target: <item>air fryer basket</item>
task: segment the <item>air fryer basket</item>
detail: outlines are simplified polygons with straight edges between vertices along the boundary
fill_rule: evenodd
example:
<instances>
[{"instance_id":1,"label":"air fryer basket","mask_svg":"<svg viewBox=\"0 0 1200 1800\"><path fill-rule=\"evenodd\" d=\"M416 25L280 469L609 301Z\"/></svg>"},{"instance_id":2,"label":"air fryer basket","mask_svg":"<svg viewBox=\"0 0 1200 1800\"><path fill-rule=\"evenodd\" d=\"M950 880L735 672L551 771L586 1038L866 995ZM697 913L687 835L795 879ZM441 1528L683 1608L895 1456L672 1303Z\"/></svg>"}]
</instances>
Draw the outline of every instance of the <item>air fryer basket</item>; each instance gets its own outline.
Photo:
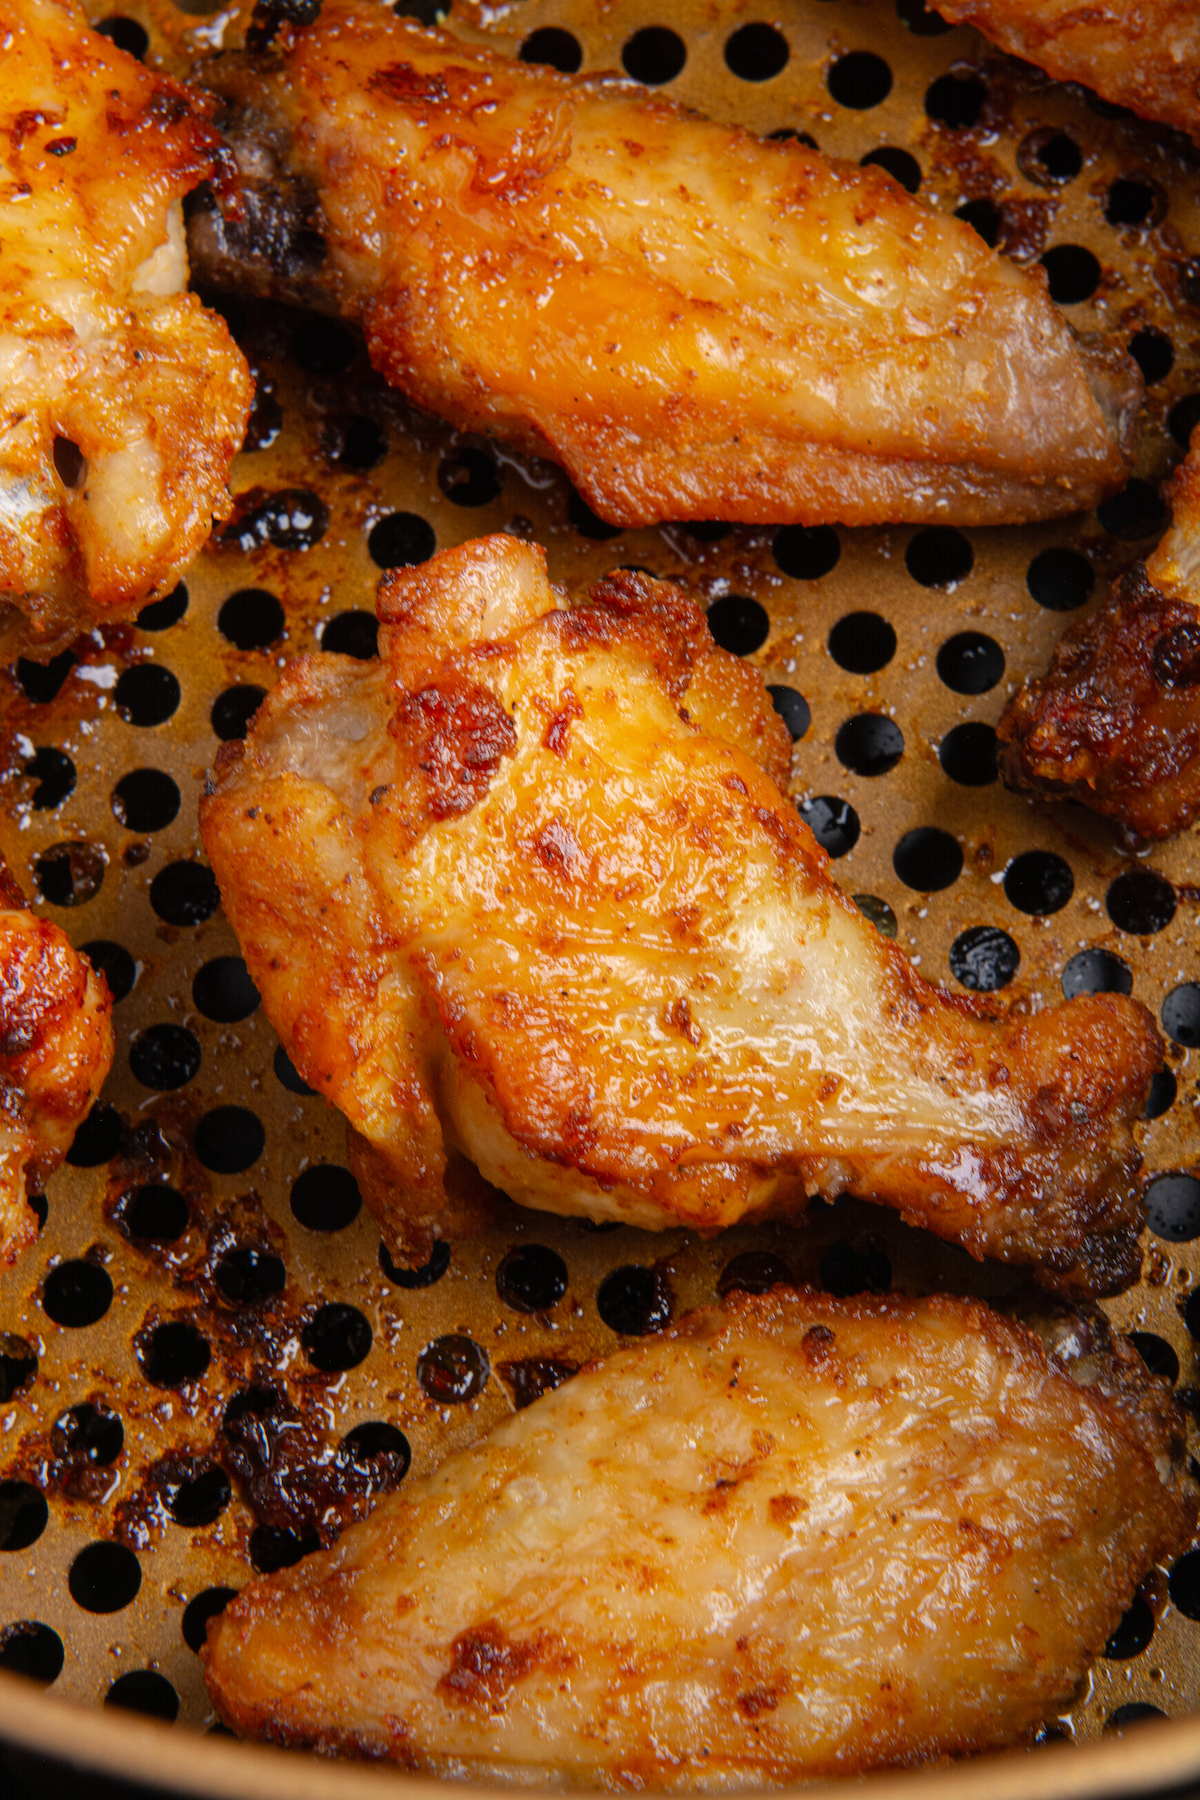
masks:
<instances>
[{"instance_id":1,"label":"air fryer basket","mask_svg":"<svg viewBox=\"0 0 1200 1800\"><path fill-rule=\"evenodd\" d=\"M832 873L935 981L994 989L1032 1010L1086 986L1132 986L1171 1034L1144 1135L1150 1219L1143 1284L1106 1307L1198 1413L1200 1179L1196 1179L1200 981L1192 946L1200 887L1192 836L1140 853L1076 806L1043 811L991 780L995 725L1014 686L1043 664L1074 609L1096 604L1164 526L1156 489L1200 415L1200 155L1184 141L1011 60L909 0L681 0L657 12L644 0L521 0L493 6L454 0L457 27L562 66L627 69L708 113L884 166L939 207L959 209L1021 262L1042 258L1073 325L1134 349L1150 380L1137 481L1102 511L1025 529L768 530L701 525L617 533L592 517L560 473L416 414L370 371L360 340L337 323L233 298L220 300L260 384L248 445L234 468L239 518L139 625L96 632L55 663L3 672L0 845L27 893L105 966L117 996L114 1073L66 1168L51 1181L42 1238L0 1285L0 1666L52 1682L44 1695L0 1675L0 1736L117 1771L212 1794L362 1795L404 1778L195 1738L211 1726L196 1649L220 1593L330 1537L379 1493L473 1439L546 1382L548 1364L576 1364L713 1297L724 1270L751 1282L786 1273L833 1288L1006 1294L1017 1282L863 1204L815 1205L803 1227L739 1229L706 1243L685 1232L606 1231L517 1209L477 1241L455 1245L414 1278L389 1267L347 1171L342 1118L301 1088L256 1002L202 853L195 812L208 768L290 656L313 649L370 655L379 569L499 529L545 543L553 577L577 591L618 563L677 579L706 604L718 639L759 664L797 735L791 791L833 855ZM1200 1771L1200 1726L1189 1720L1200 1667L1200 1551L1152 1576L1053 1736L1088 1747L879 1780L879 1792L1116 1793ZM174 68L237 29L234 15L134 0L109 29ZM177 1723L153 1728L123 1710L70 1714L62 1705L131 1707Z\"/></svg>"}]
</instances>

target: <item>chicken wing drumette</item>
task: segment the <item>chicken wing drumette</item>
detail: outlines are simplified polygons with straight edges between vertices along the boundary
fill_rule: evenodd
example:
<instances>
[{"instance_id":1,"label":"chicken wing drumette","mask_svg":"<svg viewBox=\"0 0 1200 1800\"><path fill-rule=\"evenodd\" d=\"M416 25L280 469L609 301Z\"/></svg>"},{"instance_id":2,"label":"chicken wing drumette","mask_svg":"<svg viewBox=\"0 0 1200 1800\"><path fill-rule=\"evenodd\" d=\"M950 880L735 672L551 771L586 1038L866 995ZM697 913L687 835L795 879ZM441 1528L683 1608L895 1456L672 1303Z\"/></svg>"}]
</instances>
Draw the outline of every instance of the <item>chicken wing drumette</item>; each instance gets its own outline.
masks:
<instances>
[{"instance_id":1,"label":"chicken wing drumette","mask_svg":"<svg viewBox=\"0 0 1200 1800\"><path fill-rule=\"evenodd\" d=\"M1083 348L1048 299L1043 282L994 254L968 226L911 198L879 170L832 162L794 142L763 142L614 77L565 77L413 24L366 0L325 0L315 25L282 24L270 52L215 56L201 74L227 101L220 119L244 178L236 210L199 212L191 224L192 255L208 279L337 309L362 324L375 366L423 408L562 463L592 508L618 525L703 517L753 522L926 520L979 523L1040 518L1086 507L1123 482L1125 433L1141 385L1127 358Z\"/></svg>"},{"instance_id":2,"label":"chicken wing drumette","mask_svg":"<svg viewBox=\"0 0 1200 1800\"><path fill-rule=\"evenodd\" d=\"M47 1176L60 1164L108 1073L112 1058L111 1000L105 980L71 946L59 927L30 913L20 891L0 857L0 1265L11 1262L38 1234L37 1216L26 1197L40 1191Z\"/></svg>"},{"instance_id":3,"label":"chicken wing drumette","mask_svg":"<svg viewBox=\"0 0 1200 1800\"><path fill-rule=\"evenodd\" d=\"M828 878L827 859L774 780L786 769L786 740L757 673L714 646L701 610L677 588L628 571L606 576L576 608L559 604L539 550L501 536L466 545L383 581L381 660L371 666L327 655L303 657L278 681L242 744L222 750L216 791L201 804L203 839L265 1009L303 1075L348 1115L355 1168L395 1255L423 1261L435 1233L469 1230L493 1186L529 1206L658 1228L685 1223L703 1230L802 1210L810 1196L848 1191L878 1200L977 1254L1038 1264L1039 1279L1094 1290L1123 1286L1138 1270L1135 1120L1161 1052L1146 1009L1115 995L1084 996L1035 1017L996 1021L979 1002L928 986Z\"/></svg>"},{"instance_id":4,"label":"chicken wing drumette","mask_svg":"<svg viewBox=\"0 0 1200 1800\"><path fill-rule=\"evenodd\" d=\"M1149 119L1174 125L1200 142L1200 15L1193 0L1094 0L1082 7L1077 0L942 0L936 9L949 21L973 25L1004 50L1042 68L1057 79L1082 83L1106 98Z\"/></svg>"},{"instance_id":5,"label":"chicken wing drumette","mask_svg":"<svg viewBox=\"0 0 1200 1800\"><path fill-rule=\"evenodd\" d=\"M211 172L218 140L198 96L148 70L89 27L76 0L0 0L0 579L0 652L45 655L104 619L127 617L153 592L167 589L204 543L214 517L228 512L227 476L242 439L253 390L246 365L222 321L185 292L188 270L180 198Z\"/></svg>"},{"instance_id":6,"label":"chicken wing drumette","mask_svg":"<svg viewBox=\"0 0 1200 1800\"><path fill-rule=\"evenodd\" d=\"M617 1351L383 1502L333 1548L247 1587L210 1628L205 1675L220 1715L241 1732L468 1778L678 1790L740 1790L1027 1741L1042 1719L1066 1706L1150 1567L1187 1544L1197 1505L1172 1395L1096 1315L1048 1321L1049 1344L979 1304L943 1299L844 1300L781 1290L687 1317L673 1333Z\"/></svg>"},{"instance_id":7,"label":"chicken wing drumette","mask_svg":"<svg viewBox=\"0 0 1200 1800\"><path fill-rule=\"evenodd\" d=\"M1200 811L1200 447L1195 446L1167 489L1173 508L1173 525L1149 559L1118 580L1103 605L1066 631L1043 677L1027 680L1008 705L999 727L1001 773L1007 785L1053 799L1077 800L1145 839L1162 839L1190 825Z\"/></svg>"}]
</instances>

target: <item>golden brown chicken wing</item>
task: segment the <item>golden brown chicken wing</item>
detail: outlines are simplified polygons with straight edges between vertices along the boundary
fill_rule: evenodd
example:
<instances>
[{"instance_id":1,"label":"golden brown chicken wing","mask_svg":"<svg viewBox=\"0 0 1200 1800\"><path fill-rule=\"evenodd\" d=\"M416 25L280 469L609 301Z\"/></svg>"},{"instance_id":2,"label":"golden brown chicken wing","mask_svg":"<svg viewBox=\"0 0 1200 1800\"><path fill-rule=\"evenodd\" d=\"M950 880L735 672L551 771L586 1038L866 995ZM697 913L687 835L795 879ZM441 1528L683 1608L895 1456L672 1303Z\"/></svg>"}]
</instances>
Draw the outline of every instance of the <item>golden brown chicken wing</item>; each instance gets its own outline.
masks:
<instances>
[{"instance_id":1,"label":"golden brown chicken wing","mask_svg":"<svg viewBox=\"0 0 1200 1800\"><path fill-rule=\"evenodd\" d=\"M1044 677L1027 680L1010 702L999 726L1001 774L1009 787L1081 802L1145 839L1162 839L1190 825L1200 811L1200 444L1180 467L1167 493L1173 505L1173 525L1151 557L1119 580L1104 605L1066 631Z\"/></svg>"},{"instance_id":2,"label":"golden brown chicken wing","mask_svg":"<svg viewBox=\"0 0 1200 1800\"><path fill-rule=\"evenodd\" d=\"M1172 1395L1095 1316L1052 1322L1054 1349L982 1305L943 1298L848 1300L779 1289L688 1316L673 1333L616 1351L380 1505L331 1549L248 1587L210 1627L205 1674L220 1716L241 1732L463 1777L720 1791L869 1769L1018 1742L1064 1705L1152 1565L1185 1545L1197 1512Z\"/></svg>"},{"instance_id":3,"label":"golden brown chicken wing","mask_svg":"<svg viewBox=\"0 0 1200 1800\"><path fill-rule=\"evenodd\" d=\"M104 978L74 951L59 927L28 912L25 900L0 857L0 1265L10 1263L38 1234L37 1216L27 1201L27 1192L40 1192L46 1178L61 1162L108 1073L112 1058L111 999Z\"/></svg>"},{"instance_id":4,"label":"golden brown chicken wing","mask_svg":"<svg viewBox=\"0 0 1200 1800\"><path fill-rule=\"evenodd\" d=\"M949 21L973 25L1004 50L1039 66L1057 79L1079 82L1146 118L1176 126L1200 141L1200 13L1193 0L1093 0L1082 6L1075 0L940 0L937 9Z\"/></svg>"},{"instance_id":5,"label":"golden brown chicken wing","mask_svg":"<svg viewBox=\"0 0 1200 1800\"><path fill-rule=\"evenodd\" d=\"M929 987L828 878L827 859L771 777L784 767L782 735L757 674L714 647L701 610L674 586L618 570L573 609L558 604L540 549L495 536L384 579L380 662L370 665L322 654L295 662L264 703L245 742L222 751L216 791L202 803L202 832L226 908L270 1018L303 1076L348 1115L354 1167L395 1255L423 1262L434 1234L470 1231L492 1186L533 1207L656 1228L685 1223L708 1232L746 1218L796 1214L812 1195L848 1191L879 1200L976 1254L1038 1264L1042 1281L1110 1291L1135 1277L1140 1210L1130 1129L1161 1055L1146 1009L1114 995L1084 996L1036 1017L995 1021L980 1003Z\"/></svg>"},{"instance_id":6,"label":"golden brown chicken wing","mask_svg":"<svg viewBox=\"0 0 1200 1800\"><path fill-rule=\"evenodd\" d=\"M188 272L180 200L211 171L218 139L193 96L91 31L76 0L0 0L0 532L0 654L23 648L42 656L103 619L129 616L151 593L170 587L228 507L226 476L242 439L253 387L244 361L220 319L184 292Z\"/></svg>"},{"instance_id":7,"label":"golden brown chicken wing","mask_svg":"<svg viewBox=\"0 0 1200 1800\"><path fill-rule=\"evenodd\" d=\"M326 0L315 26L282 25L270 54L214 58L203 77L228 99L221 123L241 167L245 191L236 210L202 212L192 224L192 254L209 278L335 307L362 324L375 365L413 400L455 423L558 460L599 515L625 526L699 517L757 522L925 520L977 523L1039 518L1088 506L1123 481L1125 426L1140 386L1126 359L1081 348L1036 279L992 253L968 227L909 198L888 176L709 122L623 80L561 76L418 26L364 0Z\"/></svg>"}]
</instances>

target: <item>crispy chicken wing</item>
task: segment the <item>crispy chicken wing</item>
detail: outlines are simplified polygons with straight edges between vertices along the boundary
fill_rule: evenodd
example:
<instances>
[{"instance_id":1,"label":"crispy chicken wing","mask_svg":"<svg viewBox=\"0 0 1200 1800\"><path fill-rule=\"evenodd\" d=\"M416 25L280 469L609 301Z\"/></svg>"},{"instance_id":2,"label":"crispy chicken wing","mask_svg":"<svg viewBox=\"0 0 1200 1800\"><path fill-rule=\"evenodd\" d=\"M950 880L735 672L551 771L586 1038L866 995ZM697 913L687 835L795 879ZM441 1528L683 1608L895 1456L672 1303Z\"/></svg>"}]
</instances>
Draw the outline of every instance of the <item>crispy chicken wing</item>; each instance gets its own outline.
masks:
<instances>
[{"instance_id":1,"label":"crispy chicken wing","mask_svg":"<svg viewBox=\"0 0 1200 1800\"><path fill-rule=\"evenodd\" d=\"M628 571L606 576L576 608L559 605L539 549L498 536L446 552L381 584L381 662L370 665L326 655L303 657L278 681L243 745L223 749L216 791L201 804L202 832L226 907L269 1016L303 1075L348 1115L356 1171L396 1256L424 1261L434 1233L459 1234L477 1225L490 1184L529 1206L658 1228L684 1223L708 1231L745 1219L798 1213L814 1193L867 1195L980 1255L1040 1264L1039 1279L1095 1290L1124 1286L1140 1266L1131 1130L1162 1048L1145 1008L1112 994L1081 997L1038 1017L995 1021L979 1002L928 986L828 878L827 859L772 778L786 769L781 731L757 674L714 646L699 608L677 588Z\"/></svg>"},{"instance_id":2,"label":"crispy chicken wing","mask_svg":"<svg viewBox=\"0 0 1200 1800\"><path fill-rule=\"evenodd\" d=\"M195 97L91 31L76 0L0 0L0 598L0 653L22 648L42 656L105 618L128 616L152 592L170 587L228 507L226 476L242 437L253 391L246 365L221 320L190 295L180 198L210 173L218 140Z\"/></svg>"},{"instance_id":3,"label":"crispy chicken wing","mask_svg":"<svg viewBox=\"0 0 1200 1800\"><path fill-rule=\"evenodd\" d=\"M1123 480L1123 440L1139 384L1126 359L1081 348L1035 278L988 250L970 228L909 198L888 176L709 122L623 80L561 76L415 25L363 0L326 0L313 27L282 25L272 53L212 59L203 78L228 99L222 123L244 177L239 206L199 214L192 224L192 254L208 278L335 307L362 324L375 365L413 400L455 423L560 461L597 513L623 526L702 517L756 522L936 520L976 523L1039 518L1088 506Z\"/></svg>"},{"instance_id":4,"label":"crispy chicken wing","mask_svg":"<svg viewBox=\"0 0 1200 1800\"><path fill-rule=\"evenodd\" d=\"M1112 1344L1100 1315L1051 1322L1052 1353L1032 1333L977 1304L943 1298L848 1300L782 1289L690 1315L671 1334L618 1350L383 1503L330 1550L249 1586L210 1627L205 1671L219 1714L239 1731L464 1777L582 1781L620 1788L731 1789L862 1770L1022 1741L1065 1704L1151 1566L1185 1545L1197 1511L1174 1400L1126 1344Z\"/></svg>"},{"instance_id":5,"label":"crispy chicken wing","mask_svg":"<svg viewBox=\"0 0 1200 1800\"><path fill-rule=\"evenodd\" d=\"M60 1164L108 1073L112 1058L111 1000L105 980L71 946L59 927L28 912L25 900L0 857L0 1265L11 1262L37 1236L38 1221L26 1193L40 1192L46 1177Z\"/></svg>"},{"instance_id":6,"label":"crispy chicken wing","mask_svg":"<svg viewBox=\"0 0 1200 1800\"><path fill-rule=\"evenodd\" d=\"M1094 0L1083 6L1076 0L940 0L937 9L948 21L971 24L1006 51L1037 65L1059 80L1079 82L1146 118L1172 124L1200 141L1200 11L1193 0Z\"/></svg>"},{"instance_id":7,"label":"crispy chicken wing","mask_svg":"<svg viewBox=\"0 0 1200 1800\"><path fill-rule=\"evenodd\" d=\"M1173 525L1151 557L1117 582L1104 605L1066 631L1044 677L1027 680L1008 705L999 728L1001 773L1007 785L1049 797L1077 800L1145 839L1162 839L1190 825L1200 811L1200 443L1177 472L1168 493L1173 505Z\"/></svg>"}]
</instances>

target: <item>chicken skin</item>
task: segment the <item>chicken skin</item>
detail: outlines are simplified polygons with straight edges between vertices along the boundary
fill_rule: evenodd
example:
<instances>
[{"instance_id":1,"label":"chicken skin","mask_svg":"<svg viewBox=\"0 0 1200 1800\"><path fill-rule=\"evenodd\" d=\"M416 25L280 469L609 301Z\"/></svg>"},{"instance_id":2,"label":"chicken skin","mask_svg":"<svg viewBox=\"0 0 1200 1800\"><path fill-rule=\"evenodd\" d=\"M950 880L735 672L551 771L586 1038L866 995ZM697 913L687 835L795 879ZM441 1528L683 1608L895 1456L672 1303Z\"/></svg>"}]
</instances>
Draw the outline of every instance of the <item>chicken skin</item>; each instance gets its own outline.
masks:
<instances>
[{"instance_id":1,"label":"chicken skin","mask_svg":"<svg viewBox=\"0 0 1200 1800\"><path fill-rule=\"evenodd\" d=\"M979 1255L1038 1265L1038 1280L1084 1291L1114 1291L1136 1277L1141 1214L1131 1133L1162 1049L1147 1011L1123 996L1088 995L1031 1018L994 1019L979 1001L931 988L829 879L826 857L776 783L785 768L783 734L757 673L714 646L701 610L674 586L617 570L572 609L551 588L539 548L493 536L386 577L380 587L381 660L371 665L323 654L301 658L279 679L242 744L225 746L200 825L226 910L270 1018L297 1067L351 1122L351 1162L395 1257L424 1262L434 1237L476 1229L494 1188L531 1207L654 1228L685 1225L709 1232L745 1219L797 1215L813 1194L869 1196Z\"/></svg>"},{"instance_id":2,"label":"chicken skin","mask_svg":"<svg viewBox=\"0 0 1200 1800\"><path fill-rule=\"evenodd\" d=\"M0 0L0 543L0 652L46 656L95 624L131 615L151 593L168 590L229 506L226 482L254 393L249 373L222 320L185 292L188 270L180 198L211 172L219 141L194 94L145 69L106 38L90 31L76 0Z\"/></svg>"},{"instance_id":3,"label":"chicken skin","mask_svg":"<svg viewBox=\"0 0 1200 1800\"><path fill-rule=\"evenodd\" d=\"M912 199L881 171L832 162L794 142L762 142L614 77L568 77L479 48L357 0L325 0L315 25L281 24L270 52L210 59L202 78L227 100L220 122L242 172L238 203L198 214L190 226L193 258L208 280L333 308L362 325L374 365L421 407L563 465L592 509L620 526L703 518L750 522L932 520L975 524L1043 518L1089 506L1123 481L1127 429L1141 384L1126 358L1081 347L1036 279L990 251L969 227Z\"/></svg>"},{"instance_id":4,"label":"chicken skin","mask_svg":"<svg viewBox=\"0 0 1200 1800\"><path fill-rule=\"evenodd\" d=\"M1001 775L1008 786L1052 799L1069 798L1119 822L1132 836L1162 840L1192 824L1200 808L1200 444L1195 445L1167 491L1173 507L1173 525L1149 559L1118 580L1104 605L1066 631L1044 677L1028 680L1009 703L999 727Z\"/></svg>"},{"instance_id":5,"label":"chicken skin","mask_svg":"<svg viewBox=\"0 0 1200 1800\"><path fill-rule=\"evenodd\" d=\"M73 950L61 928L28 912L24 897L0 857L0 1265L11 1263L36 1238L40 1224L26 1194L40 1192L47 1176L62 1162L75 1132L99 1092L112 1061L111 999L105 978Z\"/></svg>"},{"instance_id":6,"label":"chicken skin","mask_svg":"<svg viewBox=\"0 0 1200 1800\"><path fill-rule=\"evenodd\" d=\"M1200 14L1193 0L1105 0L1081 6L1074 0L939 0L937 10L950 22L971 24L1005 51L1038 66L1058 80L1079 82L1143 117L1178 127L1200 143Z\"/></svg>"},{"instance_id":7,"label":"chicken skin","mask_svg":"<svg viewBox=\"0 0 1200 1800\"><path fill-rule=\"evenodd\" d=\"M205 1675L220 1717L240 1732L464 1778L723 1791L866 1770L1027 1741L1042 1720L1066 1706L1150 1567L1186 1545L1197 1511L1173 1398L1126 1344L1113 1345L1100 1314L1048 1323L1053 1348L983 1305L945 1298L849 1300L781 1289L687 1316L673 1332L617 1350L381 1504L331 1549L248 1586L210 1626Z\"/></svg>"}]
</instances>

